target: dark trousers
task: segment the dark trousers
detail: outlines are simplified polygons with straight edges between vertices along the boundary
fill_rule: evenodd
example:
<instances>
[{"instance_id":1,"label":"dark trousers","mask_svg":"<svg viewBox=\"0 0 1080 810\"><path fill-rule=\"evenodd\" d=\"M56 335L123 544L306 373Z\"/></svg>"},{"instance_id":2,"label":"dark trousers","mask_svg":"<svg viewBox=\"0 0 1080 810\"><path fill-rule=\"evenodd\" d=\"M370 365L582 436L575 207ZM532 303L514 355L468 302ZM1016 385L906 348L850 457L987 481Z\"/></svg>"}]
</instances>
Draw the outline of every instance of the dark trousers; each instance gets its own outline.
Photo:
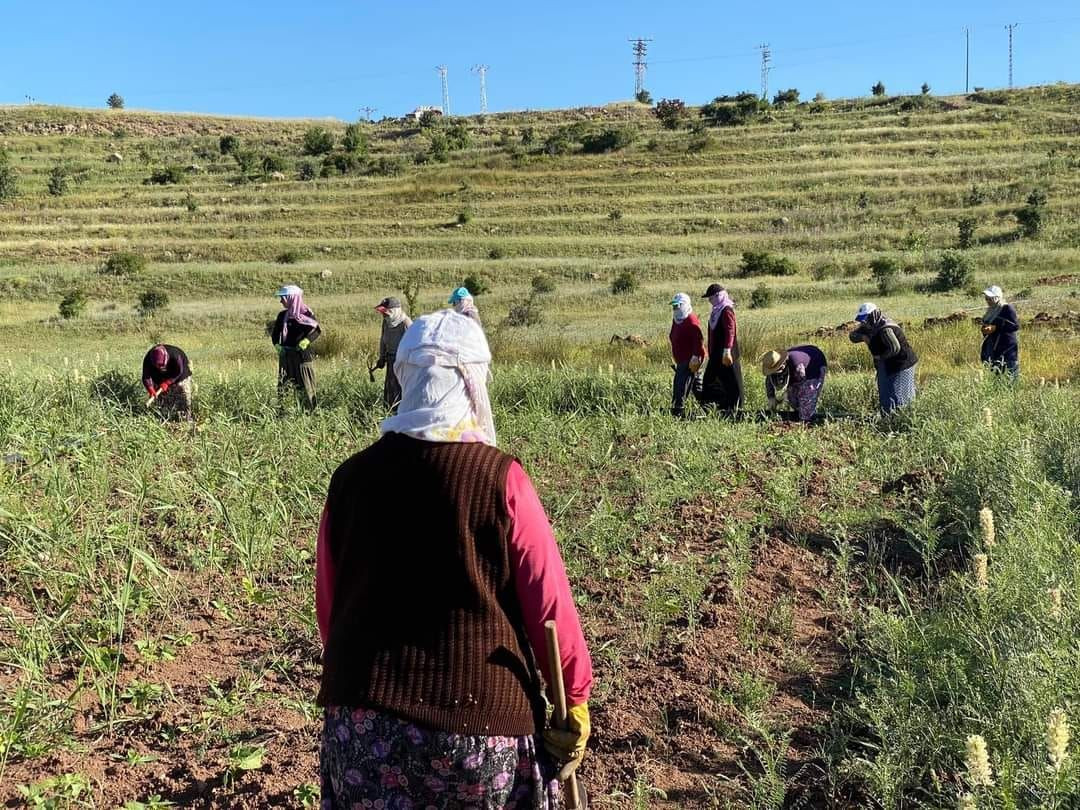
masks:
<instances>
[{"instance_id":1,"label":"dark trousers","mask_svg":"<svg viewBox=\"0 0 1080 810\"><path fill-rule=\"evenodd\" d=\"M316 390L314 368L312 363L303 361L302 356L299 352L286 350L279 358L278 391L279 399L288 388L294 388L298 394L302 392L308 409L313 409L316 405Z\"/></svg>"},{"instance_id":2,"label":"dark trousers","mask_svg":"<svg viewBox=\"0 0 1080 810\"><path fill-rule=\"evenodd\" d=\"M719 357L709 359L702 383L702 391L697 397L703 406L716 408L725 413L732 414L738 411L744 398L741 365L737 360L729 367L723 365Z\"/></svg>"},{"instance_id":3,"label":"dark trousers","mask_svg":"<svg viewBox=\"0 0 1080 810\"><path fill-rule=\"evenodd\" d=\"M992 354L983 360L988 364L993 372L1000 374L1007 373L1014 379L1018 379L1020 371L1018 353L1018 349L1014 348L997 354Z\"/></svg>"},{"instance_id":4,"label":"dark trousers","mask_svg":"<svg viewBox=\"0 0 1080 810\"><path fill-rule=\"evenodd\" d=\"M384 406L389 410L395 409L401 400L402 394L402 389L393 369L392 361L386 368L384 381L383 400Z\"/></svg>"},{"instance_id":5,"label":"dark trousers","mask_svg":"<svg viewBox=\"0 0 1080 810\"><path fill-rule=\"evenodd\" d=\"M671 413L678 418L684 415L684 408L686 399L690 394L695 381L695 375L690 369L688 363L681 363L675 366Z\"/></svg>"}]
</instances>

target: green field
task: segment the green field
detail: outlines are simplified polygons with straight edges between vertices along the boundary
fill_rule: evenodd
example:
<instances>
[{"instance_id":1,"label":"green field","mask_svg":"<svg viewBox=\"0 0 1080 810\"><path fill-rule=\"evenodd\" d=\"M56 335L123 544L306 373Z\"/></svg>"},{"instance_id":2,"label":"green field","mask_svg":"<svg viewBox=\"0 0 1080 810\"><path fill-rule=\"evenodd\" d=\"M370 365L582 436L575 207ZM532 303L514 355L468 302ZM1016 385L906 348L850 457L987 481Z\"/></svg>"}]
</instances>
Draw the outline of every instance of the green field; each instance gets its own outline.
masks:
<instances>
[{"instance_id":1,"label":"green field","mask_svg":"<svg viewBox=\"0 0 1080 810\"><path fill-rule=\"evenodd\" d=\"M442 306L450 289L472 274L491 288L477 299L495 354L493 398L502 447L519 456L536 481L562 546L597 669L592 751L582 770L596 807L952 807L968 791L981 807L1072 807L1080 798L1080 755L1049 768L1046 723L1058 708L1076 725L1080 502L1080 315L1080 87L1062 85L971 97L826 101L774 109L745 126L665 131L644 105L490 116L449 121L430 131L395 120L362 126L369 145L345 173L320 178L322 158L302 155L305 132L320 125L342 140L344 124L28 107L0 109L0 140L19 192L0 204L0 616L0 802L29 807L296 807L316 805L319 647L313 609L313 537L330 472L373 439L383 412L365 370L378 341L377 301L418 282L418 312ZM750 414L741 422L670 420L667 333L672 292L698 294L713 280L727 283L738 304ZM265 332L281 282L301 283L326 333L319 346L320 408L312 415L279 409L273 389L276 358ZM888 422L877 418L870 359L837 328L868 298L905 325L921 358L916 405ZM759 415L765 391L753 360L762 350L804 342L818 343L830 356L824 423L808 429ZM196 427L162 424L144 409L137 369L147 346L162 339L186 348L196 376ZM1020 301L1023 380L1015 387L987 377L978 368L980 289L995 282ZM633 143L608 154L546 154L544 141L573 123L634 131ZM974 219L971 279L948 293L930 289L945 251L957 248L959 220ZM795 262L794 275L742 277L742 252L764 250ZM964 761L968 735L985 737L995 778L980 786ZM1047 195L1040 232L1022 237L1016 213L1035 189ZM228 134L274 171L242 170L218 145ZM468 131L469 145L434 159L430 145L457 123ZM149 260L130 277L102 272L105 260L123 250ZM869 262L892 257L901 269L888 294L880 295ZM143 318L133 307L148 289L168 295L168 310ZM525 327L504 322L511 308L530 300L541 321ZM88 299L81 316L61 319L57 305L76 289ZM166 166L193 167L174 185L143 183ZM611 280L631 272L637 289L614 296ZM979 511L995 512L996 537L981 536ZM752 291L770 289L770 306L750 308ZM924 320L971 308L952 323L926 326ZM977 554L987 554L987 583L973 574ZM640 335L646 345L612 345L611 336ZM554 289L532 293L541 274Z\"/></svg>"}]
</instances>

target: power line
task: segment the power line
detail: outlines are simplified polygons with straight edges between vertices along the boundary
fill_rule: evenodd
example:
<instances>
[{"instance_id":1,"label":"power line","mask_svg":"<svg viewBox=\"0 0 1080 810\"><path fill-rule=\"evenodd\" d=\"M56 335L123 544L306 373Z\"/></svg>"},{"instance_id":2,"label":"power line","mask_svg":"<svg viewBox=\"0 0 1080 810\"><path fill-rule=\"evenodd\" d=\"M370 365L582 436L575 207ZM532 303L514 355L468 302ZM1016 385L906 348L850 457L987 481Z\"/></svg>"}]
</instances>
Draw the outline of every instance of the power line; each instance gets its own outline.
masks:
<instances>
[{"instance_id":1,"label":"power line","mask_svg":"<svg viewBox=\"0 0 1080 810\"><path fill-rule=\"evenodd\" d=\"M367 121L371 122L371 114L379 109L372 106L365 106L358 109L363 112Z\"/></svg>"},{"instance_id":2,"label":"power line","mask_svg":"<svg viewBox=\"0 0 1080 810\"><path fill-rule=\"evenodd\" d=\"M770 44L764 43L758 46L761 53L761 98L766 101L768 97L768 75L770 70L771 56Z\"/></svg>"},{"instance_id":3,"label":"power line","mask_svg":"<svg viewBox=\"0 0 1080 810\"><path fill-rule=\"evenodd\" d=\"M445 117L450 115L450 106L448 86L448 69L446 65L440 65L435 68L440 73L442 96L442 113Z\"/></svg>"},{"instance_id":4,"label":"power line","mask_svg":"<svg viewBox=\"0 0 1080 810\"><path fill-rule=\"evenodd\" d=\"M487 114L486 74L489 68L489 65L479 64L473 66L472 71L478 74L480 86L480 114Z\"/></svg>"},{"instance_id":5,"label":"power line","mask_svg":"<svg viewBox=\"0 0 1080 810\"><path fill-rule=\"evenodd\" d=\"M645 76L648 62L646 60L648 47L648 43L653 41L652 38L639 38L628 39L633 45L632 49L635 57L634 65L635 73L635 98L641 94L645 89Z\"/></svg>"},{"instance_id":6,"label":"power line","mask_svg":"<svg viewBox=\"0 0 1080 810\"><path fill-rule=\"evenodd\" d=\"M1015 28L1019 26L1019 23L1013 23L1005 26L1008 32L1008 88L1012 90L1014 86L1013 77L1014 51L1013 46L1013 33Z\"/></svg>"}]
</instances>

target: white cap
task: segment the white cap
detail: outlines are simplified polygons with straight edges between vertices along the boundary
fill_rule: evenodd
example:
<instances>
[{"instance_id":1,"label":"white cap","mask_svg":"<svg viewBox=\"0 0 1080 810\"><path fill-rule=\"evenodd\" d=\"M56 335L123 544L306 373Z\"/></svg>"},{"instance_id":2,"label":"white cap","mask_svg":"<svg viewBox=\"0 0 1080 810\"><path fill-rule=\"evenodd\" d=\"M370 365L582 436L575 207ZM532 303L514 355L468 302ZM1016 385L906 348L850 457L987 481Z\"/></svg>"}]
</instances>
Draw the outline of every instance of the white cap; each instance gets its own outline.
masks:
<instances>
[{"instance_id":1,"label":"white cap","mask_svg":"<svg viewBox=\"0 0 1080 810\"><path fill-rule=\"evenodd\" d=\"M871 302L864 302L859 308L854 319L860 322L865 321L868 316L874 312L878 311L877 305Z\"/></svg>"},{"instance_id":2,"label":"white cap","mask_svg":"<svg viewBox=\"0 0 1080 810\"><path fill-rule=\"evenodd\" d=\"M1003 297L1003 291L999 285L993 285L983 290L983 295L992 299L999 299Z\"/></svg>"},{"instance_id":3,"label":"white cap","mask_svg":"<svg viewBox=\"0 0 1080 810\"><path fill-rule=\"evenodd\" d=\"M281 286L275 295L278 298L302 294L302 290L298 285L290 284Z\"/></svg>"}]
</instances>

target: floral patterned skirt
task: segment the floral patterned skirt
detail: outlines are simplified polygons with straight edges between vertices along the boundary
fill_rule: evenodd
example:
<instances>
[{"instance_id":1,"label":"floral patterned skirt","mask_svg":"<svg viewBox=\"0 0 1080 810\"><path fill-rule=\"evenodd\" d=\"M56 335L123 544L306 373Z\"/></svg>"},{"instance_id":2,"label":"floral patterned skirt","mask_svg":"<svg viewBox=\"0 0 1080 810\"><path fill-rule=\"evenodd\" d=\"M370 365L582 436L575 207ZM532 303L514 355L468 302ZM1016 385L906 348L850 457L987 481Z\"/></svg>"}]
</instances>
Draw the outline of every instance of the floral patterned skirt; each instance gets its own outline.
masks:
<instances>
[{"instance_id":1,"label":"floral patterned skirt","mask_svg":"<svg viewBox=\"0 0 1080 810\"><path fill-rule=\"evenodd\" d=\"M434 810L476 808L487 810L556 810L560 792L552 770L539 751L535 737L488 737L450 734L427 729L391 715L363 708L329 707L326 711L320 753L322 810L352 810L359 807L386 810Z\"/></svg>"}]
</instances>

